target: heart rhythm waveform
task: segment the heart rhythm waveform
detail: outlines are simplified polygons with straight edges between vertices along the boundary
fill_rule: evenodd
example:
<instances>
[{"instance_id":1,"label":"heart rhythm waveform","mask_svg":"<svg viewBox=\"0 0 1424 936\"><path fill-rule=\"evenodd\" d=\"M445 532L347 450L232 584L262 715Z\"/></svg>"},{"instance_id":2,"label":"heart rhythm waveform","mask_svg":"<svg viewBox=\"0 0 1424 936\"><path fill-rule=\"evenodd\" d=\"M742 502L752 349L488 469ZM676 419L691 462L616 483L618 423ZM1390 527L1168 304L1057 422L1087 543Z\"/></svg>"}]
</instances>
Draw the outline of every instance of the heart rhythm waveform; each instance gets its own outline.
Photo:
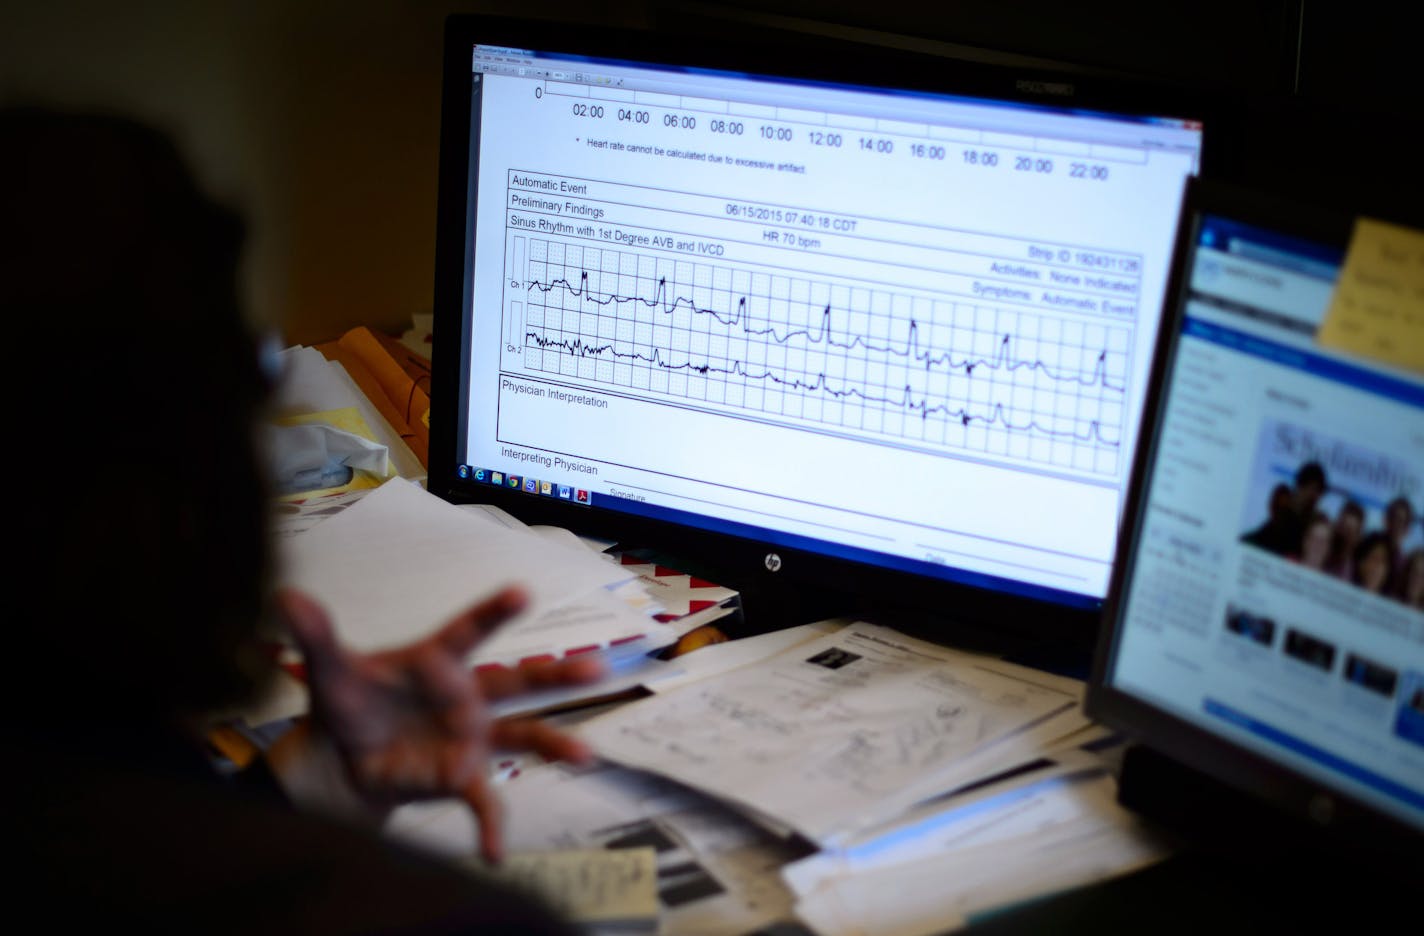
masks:
<instances>
[{"instance_id":1,"label":"heart rhythm waveform","mask_svg":"<svg viewBox=\"0 0 1424 936\"><path fill-rule=\"evenodd\" d=\"M809 309L802 325L771 322L753 312L750 297L725 290L724 309L693 299L694 287L674 287L665 275L637 279L648 286L641 295L596 290L587 269L534 260L525 284L531 313L522 335L527 349L540 351L544 370L582 374L549 363L548 353L566 360L621 362L656 371L722 380L905 414L921 424L933 420L1066 442L1116 452L1126 375L1108 363L1113 350L1105 339L1114 330L1126 345L1126 328L1104 329L1102 347L1075 347L1080 366L1053 364L1034 355L1018 353L1020 346L1037 344L997 330L989 340L984 327L976 327L978 352L936 347L927 339L931 330L912 317L901 323L899 339L877 338L849 331L850 312L822 302ZM801 348L810 361L819 355L891 362L902 376L919 371L921 379L854 382L811 366L780 368L744 356L699 354L654 344L647 332L641 341L606 337L598 327L565 327L564 316L593 315L625 322L631 309L632 315L670 323L681 312L688 322L702 321L706 332L760 346L759 359L776 346ZM953 393L931 394L924 375L947 375L941 385ZM1015 321L1044 319L1023 313L1010 313ZM991 398L1008 393L1012 405Z\"/></svg>"}]
</instances>

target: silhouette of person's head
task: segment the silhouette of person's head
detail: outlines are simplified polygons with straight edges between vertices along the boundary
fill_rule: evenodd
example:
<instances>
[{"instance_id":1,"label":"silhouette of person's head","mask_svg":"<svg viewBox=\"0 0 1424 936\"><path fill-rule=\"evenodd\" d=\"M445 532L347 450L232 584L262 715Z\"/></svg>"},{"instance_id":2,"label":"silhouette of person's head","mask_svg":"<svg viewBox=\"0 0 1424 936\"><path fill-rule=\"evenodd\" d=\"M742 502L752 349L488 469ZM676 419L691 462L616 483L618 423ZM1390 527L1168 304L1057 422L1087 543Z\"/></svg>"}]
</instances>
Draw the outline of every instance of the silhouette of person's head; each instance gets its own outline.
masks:
<instances>
[{"instance_id":1,"label":"silhouette of person's head","mask_svg":"<svg viewBox=\"0 0 1424 936\"><path fill-rule=\"evenodd\" d=\"M1399 584L1399 596L1402 601L1414 608L1424 608L1424 549L1414 549L1403 561L1401 580Z\"/></svg>"},{"instance_id":2,"label":"silhouette of person's head","mask_svg":"<svg viewBox=\"0 0 1424 936\"><path fill-rule=\"evenodd\" d=\"M1303 516L1307 516L1315 510L1317 504L1327 489L1327 477L1323 467L1318 461L1305 462L1297 471L1294 480L1294 491L1295 509Z\"/></svg>"},{"instance_id":3,"label":"silhouette of person's head","mask_svg":"<svg viewBox=\"0 0 1424 936\"><path fill-rule=\"evenodd\" d=\"M1340 508L1334 521L1328 555L1325 564L1325 569L1333 574L1343 577L1348 577L1353 552L1363 533L1365 518L1363 508L1357 501L1347 500Z\"/></svg>"},{"instance_id":4,"label":"silhouette of person's head","mask_svg":"<svg viewBox=\"0 0 1424 936\"><path fill-rule=\"evenodd\" d=\"M1354 558L1354 583L1376 594L1386 591L1394 564L1394 549L1386 534L1376 531L1365 536L1356 547Z\"/></svg>"},{"instance_id":5,"label":"silhouette of person's head","mask_svg":"<svg viewBox=\"0 0 1424 936\"><path fill-rule=\"evenodd\" d=\"M1385 510L1385 530L1396 548L1400 548L1413 522L1414 516L1414 510L1412 505L1406 498L1401 496L1390 501Z\"/></svg>"},{"instance_id":6,"label":"silhouette of person's head","mask_svg":"<svg viewBox=\"0 0 1424 936\"><path fill-rule=\"evenodd\" d=\"M1363 507L1356 501L1351 500L1344 503L1337 514L1335 526L1335 530L1338 536L1352 547L1362 534L1364 523L1364 514Z\"/></svg>"},{"instance_id":7,"label":"silhouette of person's head","mask_svg":"<svg viewBox=\"0 0 1424 936\"><path fill-rule=\"evenodd\" d=\"M1271 520L1281 520L1291 513L1294 503L1290 487L1284 483L1274 486L1269 501L1269 516Z\"/></svg>"},{"instance_id":8,"label":"silhouette of person's head","mask_svg":"<svg viewBox=\"0 0 1424 936\"><path fill-rule=\"evenodd\" d=\"M1328 556L1331 542L1332 525L1326 514L1317 511L1306 526L1303 533L1299 550L1301 564L1314 569L1323 569Z\"/></svg>"},{"instance_id":9,"label":"silhouette of person's head","mask_svg":"<svg viewBox=\"0 0 1424 936\"><path fill-rule=\"evenodd\" d=\"M14 333L35 336L37 343L15 356L28 400L16 401L36 422L28 455L47 468L35 491L16 499L24 552L13 650L53 688L41 716L91 718L119 705L127 717L181 718L241 699L263 670L255 636L266 564L264 497L253 446L253 422L265 391L254 343L239 311L236 275L242 228L235 217L204 196L165 136L124 119L3 108L0 112L0 167L10 244L0 255L0 305Z\"/></svg>"}]
</instances>

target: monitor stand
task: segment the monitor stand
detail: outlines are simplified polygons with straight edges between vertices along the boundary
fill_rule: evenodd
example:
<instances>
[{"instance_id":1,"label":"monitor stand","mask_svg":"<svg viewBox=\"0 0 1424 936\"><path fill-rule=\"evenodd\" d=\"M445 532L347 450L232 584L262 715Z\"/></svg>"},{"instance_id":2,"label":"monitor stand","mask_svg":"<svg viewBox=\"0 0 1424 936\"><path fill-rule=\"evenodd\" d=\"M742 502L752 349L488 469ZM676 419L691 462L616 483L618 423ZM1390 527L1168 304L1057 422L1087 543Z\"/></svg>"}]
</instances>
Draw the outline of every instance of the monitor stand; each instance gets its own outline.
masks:
<instances>
[{"instance_id":1,"label":"monitor stand","mask_svg":"<svg viewBox=\"0 0 1424 936\"><path fill-rule=\"evenodd\" d=\"M1378 854L1365 859L1328 843L1306 822L1293 820L1213 778L1145 746L1131 744L1123 759L1118 800L1159 829L1175 847L1172 855L1158 864L1119 878L986 914L972 921L963 933L973 936L1051 932L1057 934L1151 933L1225 936L1304 932L1362 932L1394 925L1391 921L1417 919L1421 843L1388 859Z\"/></svg>"},{"instance_id":2,"label":"monitor stand","mask_svg":"<svg viewBox=\"0 0 1424 936\"><path fill-rule=\"evenodd\" d=\"M1417 837L1410 844L1397 826L1382 821L1347 838L1226 783L1194 767L1143 744L1130 744L1124 756L1119 781L1119 803L1181 839L1185 846L1201 851L1219 853L1223 858L1325 866L1346 863L1353 868L1369 868L1371 873L1390 876L1404 844L1424 845ZM1424 859L1424 853L1416 852L1414 857Z\"/></svg>"}]
</instances>

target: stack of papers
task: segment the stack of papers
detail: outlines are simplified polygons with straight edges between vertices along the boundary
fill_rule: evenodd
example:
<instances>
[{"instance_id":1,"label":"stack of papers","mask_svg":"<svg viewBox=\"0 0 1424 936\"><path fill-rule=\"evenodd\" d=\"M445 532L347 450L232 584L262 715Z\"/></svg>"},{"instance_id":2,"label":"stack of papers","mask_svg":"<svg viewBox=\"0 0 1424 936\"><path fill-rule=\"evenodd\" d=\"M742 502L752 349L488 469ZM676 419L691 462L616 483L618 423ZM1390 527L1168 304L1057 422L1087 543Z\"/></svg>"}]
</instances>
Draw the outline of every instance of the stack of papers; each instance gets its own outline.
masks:
<instances>
[{"instance_id":1,"label":"stack of papers","mask_svg":"<svg viewBox=\"0 0 1424 936\"><path fill-rule=\"evenodd\" d=\"M499 627L474 650L468 661L471 666L508 666L590 652L604 655L610 675L599 683L511 699L496 707L495 716L545 709L632 688L662 673L665 667L649 656L674 642L678 632L653 618L662 609L632 574L601 553L602 544L584 541L563 530L527 527L500 511L453 505L398 477L370 491L356 491L281 504L277 522L278 584L301 589L325 607L342 642L364 653L399 646L425 637L474 604L511 585L522 587L530 599L525 611ZM281 650L284 672L257 703L236 715L251 726L304 714L309 705L294 647Z\"/></svg>"},{"instance_id":2,"label":"stack of papers","mask_svg":"<svg viewBox=\"0 0 1424 936\"><path fill-rule=\"evenodd\" d=\"M545 537L497 524L430 494L417 485L396 478L302 533L279 540L280 583L301 589L326 607L343 642L360 651L375 651L405 644L427 635L475 603L510 585L519 585L530 595L527 610L495 631L474 652L470 663L514 665L526 660L555 658L641 640L649 649L672 641L672 633L610 592L629 578L619 567L576 543L551 549Z\"/></svg>"},{"instance_id":3,"label":"stack of papers","mask_svg":"<svg viewBox=\"0 0 1424 936\"><path fill-rule=\"evenodd\" d=\"M605 758L598 768L583 770L525 760L497 776L505 803L510 852L654 846L658 855L662 933L743 933L779 922L796 922L822 935L942 933L995 908L1135 870L1166 855L1165 845L1115 802L1114 758L1121 742L1081 714L1082 683L920 641L886 628L857 622L827 621L701 648L645 683L652 695L563 722ZM409 807L393 817L390 833L458 856L474 851L477 834L467 808L445 802Z\"/></svg>"},{"instance_id":4,"label":"stack of papers","mask_svg":"<svg viewBox=\"0 0 1424 936\"><path fill-rule=\"evenodd\" d=\"M606 764L582 770L557 763L532 766L500 785L505 803L505 841L508 860L564 849L584 853L591 849L617 850L651 848L655 855L660 933L743 934L791 917L794 896L777 874L780 868L808 853L804 847L780 838L714 799L650 774ZM468 808L456 802L408 805L395 813L387 828L388 835L463 861L474 851L476 831Z\"/></svg>"},{"instance_id":5,"label":"stack of papers","mask_svg":"<svg viewBox=\"0 0 1424 936\"><path fill-rule=\"evenodd\" d=\"M770 832L815 849L780 868L796 920L821 934L940 932L994 907L1132 870L1165 855L1165 847L1116 804L1111 759L1096 751L1109 739L1081 713L1081 683L983 656L963 653L869 624L850 623L789 639L774 653L706 678L669 677L651 698L627 704L579 726L578 733L602 756L628 768L651 772L704 794Z\"/></svg>"},{"instance_id":6,"label":"stack of papers","mask_svg":"<svg viewBox=\"0 0 1424 936\"><path fill-rule=\"evenodd\" d=\"M735 590L661 564L653 559L631 551L612 551L609 555L635 576L651 597L662 609L654 615L655 619L670 626L681 636L701 627L726 619L738 611L739 593Z\"/></svg>"},{"instance_id":7,"label":"stack of papers","mask_svg":"<svg viewBox=\"0 0 1424 936\"><path fill-rule=\"evenodd\" d=\"M833 845L896 818L917 803L1002 768L1023 735L1042 725L1058 725L1065 732L1084 727L1076 694L1066 680L916 640L876 625L854 624L712 680L699 681L623 707L580 727L580 735L602 755L625 765L650 770L725 799L786 826L821 846Z\"/></svg>"},{"instance_id":8,"label":"stack of papers","mask_svg":"<svg viewBox=\"0 0 1424 936\"><path fill-rule=\"evenodd\" d=\"M427 471L410 447L360 388L340 363L328 360L317 348L293 345L275 357L280 370L272 405L280 422L298 421L324 423L336 429L350 432L386 449L390 473L412 480L424 480Z\"/></svg>"},{"instance_id":9,"label":"stack of papers","mask_svg":"<svg viewBox=\"0 0 1424 936\"><path fill-rule=\"evenodd\" d=\"M802 923L823 936L894 933L907 935L945 932L1003 907L1136 870L1166 856L1165 846L1133 816L1116 804L1112 778L1100 775L1042 783L999 801L963 807L963 816L947 809L945 824L933 833L907 837L902 845L892 841L821 861L814 859L788 865L783 874L796 892L795 914Z\"/></svg>"}]
</instances>

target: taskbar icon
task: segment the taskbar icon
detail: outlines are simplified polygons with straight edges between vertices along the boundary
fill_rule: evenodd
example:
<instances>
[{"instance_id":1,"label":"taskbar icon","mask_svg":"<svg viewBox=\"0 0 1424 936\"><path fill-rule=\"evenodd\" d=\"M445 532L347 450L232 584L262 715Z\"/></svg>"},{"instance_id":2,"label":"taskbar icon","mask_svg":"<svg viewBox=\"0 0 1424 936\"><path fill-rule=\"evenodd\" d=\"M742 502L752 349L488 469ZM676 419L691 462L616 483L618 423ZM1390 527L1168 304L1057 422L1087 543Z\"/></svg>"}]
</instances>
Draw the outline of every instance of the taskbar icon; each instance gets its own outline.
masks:
<instances>
[{"instance_id":1,"label":"taskbar icon","mask_svg":"<svg viewBox=\"0 0 1424 936\"><path fill-rule=\"evenodd\" d=\"M585 489L576 489L570 486L519 475L509 474L496 470L461 465L457 469L457 475L461 478L526 493L572 501L586 506L592 504L592 492Z\"/></svg>"}]
</instances>

